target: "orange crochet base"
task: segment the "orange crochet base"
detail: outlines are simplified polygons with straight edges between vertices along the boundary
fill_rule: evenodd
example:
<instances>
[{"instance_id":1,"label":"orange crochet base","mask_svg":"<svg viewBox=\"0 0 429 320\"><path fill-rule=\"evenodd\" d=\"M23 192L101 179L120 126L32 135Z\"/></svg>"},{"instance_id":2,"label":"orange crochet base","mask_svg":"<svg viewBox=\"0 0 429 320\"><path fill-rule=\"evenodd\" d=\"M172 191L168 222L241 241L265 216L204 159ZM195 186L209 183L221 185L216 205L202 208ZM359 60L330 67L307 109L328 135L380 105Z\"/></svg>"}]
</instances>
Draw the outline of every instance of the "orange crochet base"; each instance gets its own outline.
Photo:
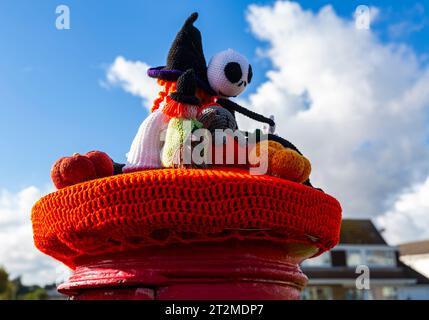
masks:
<instances>
[{"instance_id":1,"label":"orange crochet base","mask_svg":"<svg viewBox=\"0 0 429 320\"><path fill-rule=\"evenodd\" d=\"M338 244L341 219L341 207L337 200L326 194L310 187L274 177L250 175L245 169L169 169L151 170L119 175L90 181L65 188L41 198L31 210L35 244L39 250L61 261L71 268L76 267L76 260L81 257L135 249L147 246L208 241L223 241L227 239L255 239L279 242L298 242L316 245L320 249L319 254Z\"/></svg>"}]
</instances>

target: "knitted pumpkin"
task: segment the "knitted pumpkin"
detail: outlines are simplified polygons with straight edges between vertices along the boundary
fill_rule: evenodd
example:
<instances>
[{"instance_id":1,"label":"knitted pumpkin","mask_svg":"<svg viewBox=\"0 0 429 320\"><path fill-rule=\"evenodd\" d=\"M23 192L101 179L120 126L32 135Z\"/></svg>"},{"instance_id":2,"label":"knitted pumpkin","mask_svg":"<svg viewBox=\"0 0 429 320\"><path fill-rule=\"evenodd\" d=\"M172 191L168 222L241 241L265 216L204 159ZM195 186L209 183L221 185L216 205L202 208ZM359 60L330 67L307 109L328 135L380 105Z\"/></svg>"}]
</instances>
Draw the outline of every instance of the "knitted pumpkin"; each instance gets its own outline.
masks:
<instances>
[{"instance_id":1,"label":"knitted pumpkin","mask_svg":"<svg viewBox=\"0 0 429 320\"><path fill-rule=\"evenodd\" d=\"M250 164L255 167L260 167L267 170L267 174L300 183L307 181L311 172L311 165L308 159L294 150L283 147L280 143L273 141L263 141L256 144L250 154L249 159ZM266 161L267 163L261 163L261 161Z\"/></svg>"},{"instance_id":2,"label":"knitted pumpkin","mask_svg":"<svg viewBox=\"0 0 429 320\"><path fill-rule=\"evenodd\" d=\"M79 183L91 180L93 179L105 177L113 175L114 171L114 165L112 160L106 153L99 151L91 151L84 155L81 155L77 153L69 157L62 157L55 162L51 170L51 178L55 186L59 189Z\"/></svg>"}]
</instances>

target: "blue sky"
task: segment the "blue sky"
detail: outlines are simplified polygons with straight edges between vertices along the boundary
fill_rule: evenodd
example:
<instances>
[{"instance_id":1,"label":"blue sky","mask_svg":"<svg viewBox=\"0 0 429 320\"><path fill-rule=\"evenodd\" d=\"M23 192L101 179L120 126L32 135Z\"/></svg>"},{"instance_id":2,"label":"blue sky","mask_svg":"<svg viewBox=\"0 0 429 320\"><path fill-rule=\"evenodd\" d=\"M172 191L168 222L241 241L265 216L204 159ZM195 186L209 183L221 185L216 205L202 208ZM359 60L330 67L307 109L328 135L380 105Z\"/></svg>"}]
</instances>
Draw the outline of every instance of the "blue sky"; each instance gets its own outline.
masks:
<instances>
[{"instance_id":1,"label":"blue sky","mask_svg":"<svg viewBox=\"0 0 429 320\"><path fill-rule=\"evenodd\" d=\"M0 3L0 125L0 146L2 153L0 160L0 187L15 191L30 185L43 185L49 183L49 171L53 162L60 156L97 149L105 151L118 161L125 161L125 154L141 120L146 112L139 99L116 88L106 89L99 85L105 77L105 68L120 54L132 60L141 60L153 65L163 64L170 43L185 17L194 10L199 11L201 16L197 24L202 33L207 58L216 52L228 47L233 47L248 56L255 70L255 84L249 92L265 79L265 71L270 65L269 61L258 58L255 53L257 47L265 46L251 34L245 18L246 9L250 1L93 1L37 1L9 0ZM429 27L427 23L417 31L403 34L392 40L387 27L405 19L411 23L420 24L426 14L416 9L416 1L370 1L367 5L379 7L382 16L374 28L383 40L405 42L420 54L428 51ZM338 15L350 18L355 7L363 1L314 1L299 1L305 9L309 8L315 11L327 3L332 3ZM55 27L55 7L61 3L69 5L71 12L71 30L58 31ZM251 1L260 4L270 4L274 1Z\"/></svg>"}]
</instances>

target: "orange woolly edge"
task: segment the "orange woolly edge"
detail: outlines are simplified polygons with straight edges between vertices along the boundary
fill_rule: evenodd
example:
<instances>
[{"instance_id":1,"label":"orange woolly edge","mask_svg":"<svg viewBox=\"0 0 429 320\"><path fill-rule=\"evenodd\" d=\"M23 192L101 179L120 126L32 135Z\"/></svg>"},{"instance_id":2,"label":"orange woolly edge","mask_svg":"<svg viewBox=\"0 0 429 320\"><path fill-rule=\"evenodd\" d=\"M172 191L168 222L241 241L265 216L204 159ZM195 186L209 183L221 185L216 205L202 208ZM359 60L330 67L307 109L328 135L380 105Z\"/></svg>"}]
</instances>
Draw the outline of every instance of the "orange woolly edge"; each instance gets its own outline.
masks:
<instances>
[{"instance_id":1,"label":"orange woolly edge","mask_svg":"<svg viewBox=\"0 0 429 320\"><path fill-rule=\"evenodd\" d=\"M306 222L310 226L306 231L296 228L295 224L285 225L283 229L272 234L264 232L248 233L235 231L223 237L209 237L204 240L177 239L158 243L162 246L171 243L186 243L206 241L222 241L233 238L244 240L263 240L293 243L305 243L318 246L319 250L316 256L338 244L341 219L341 207L336 199L324 193L306 186L274 177L264 175L260 176L249 175L248 170L229 168L227 169L166 169L150 170L118 175L86 182L59 190L43 197L35 204L32 210L32 219L35 245L41 251L63 262L71 268L75 268L75 260L81 256L115 252L147 246L149 244L112 246L106 245L106 240L110 240L110 234L99 233L98 226L94 226L87 220L92 218L86 213L85 221L79 219L75 214L83 204L104 196L113 191L110 186L114 185L117 191L122 188L138 190L141 186L142 180L150 187L163 181L175 184L179 184L191 176L208 184L234 179L234 181L244 188L249 185L256 185L264 183L268 189L267 181L273 188L285 187L292 200L297 197L301 202L310 197L317 200L318 210L310 206L306 207L305 203L301 203L302 216L281 212L276 213L280 215L290 215L289 219L296 219L303 230ZM80 238L72 234L81 232L82 223L86 224L87 234L95 233L88 250L80 243L75 243L69 239ZM127 209L128 204L123 204L120 208L116 207L109 219L115 219L116 213ZM312 238L311 228L314 228L315 234L321 234L320 229L325 238ZM225 201L240 201L241 197L235 198L225 194ZM323 222L328 217L330 221L327 228L314 221ZM114 228L120 228L123 212L117 216L119 223ZM59 206L52 209L53 202L63 203L65 207ZM115 203L102 203L104 207L115 207ZM153 212L139 212L141 218ZM266 216L267 223L277 218ZM129 230L129 223L124 221L124 229ZM99 241L105 244L97 247L94 241ZM228 221L223 227L228 230ZM207 226L201 225L201 229L205 230ZM70 201L76 202L70 206ZM57 217L59 212L62 217ZM75 210L72 214L69 210Z\"/></svg>"}]
</instances>

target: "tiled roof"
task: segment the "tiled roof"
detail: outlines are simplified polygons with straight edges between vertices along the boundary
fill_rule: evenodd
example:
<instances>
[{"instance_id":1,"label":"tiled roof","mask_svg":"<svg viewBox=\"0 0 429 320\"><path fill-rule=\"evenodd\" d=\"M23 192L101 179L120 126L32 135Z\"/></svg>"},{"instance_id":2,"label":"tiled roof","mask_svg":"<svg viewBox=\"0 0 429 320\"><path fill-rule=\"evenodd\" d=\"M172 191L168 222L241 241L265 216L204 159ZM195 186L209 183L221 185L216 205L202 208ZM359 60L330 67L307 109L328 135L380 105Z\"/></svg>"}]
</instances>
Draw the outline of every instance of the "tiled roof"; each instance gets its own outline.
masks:
<instances>
[{"instance_id":1,"label":"tiled roof","mask_svg":"<svg viewBox=\"0 0 429 320\"><path fill-rule=\"evenodd\" d=\"M416 278L417 280L417 284L424 284L428 285L429 283L429 279L412 268L404 264L403 262L399 261L398 265L403 268L404 272L408 278Z\"/></svg>"},{"instance_id":2,"label":"tiled roof","mask_svg":"<svg viewBox=\"0 0 429 320\"><path fill-rule=\"evenodd\" d=\"M374 225L371 220L367 219L343 219L341 227L340 240L340 244L371 244L386 245L386 243L379 231Z\"/></svg>"},{"instance_id":3,"label":"tiled roof","mask_svg":"<svg viewBox=\"0 0 429 320\"><path fill-rule=\"evenodd\" d=\"M425 254L429 254L429 240L424 240L426 241L421 241L406 243L399 246L400 256L406 255L414 255Z\"/></svg>"}]
</instances>

